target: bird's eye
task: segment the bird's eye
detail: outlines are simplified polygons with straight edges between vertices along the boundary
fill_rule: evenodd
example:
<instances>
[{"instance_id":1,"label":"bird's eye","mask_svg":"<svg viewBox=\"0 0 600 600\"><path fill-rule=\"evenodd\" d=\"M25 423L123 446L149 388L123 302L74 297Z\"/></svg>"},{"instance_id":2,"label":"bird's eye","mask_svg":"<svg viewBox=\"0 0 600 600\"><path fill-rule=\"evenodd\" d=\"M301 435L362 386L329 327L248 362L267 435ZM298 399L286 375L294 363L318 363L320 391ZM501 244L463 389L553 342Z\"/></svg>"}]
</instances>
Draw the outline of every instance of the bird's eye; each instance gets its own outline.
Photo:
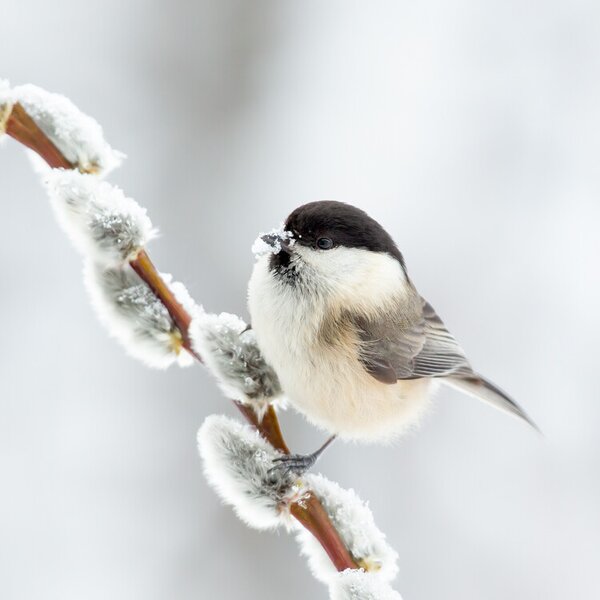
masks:
<instances>
[{"instance_id":1,"label":"bird's eye","mask_svg":"<svg viewBox=\"0 0 600 600\"><path fill-rule=\"evenodd\" d=\"M331 249L333 246L333 242L330 238L322 237L317 240L317 247L324 250Z\"/></svg>"}]
</instances>

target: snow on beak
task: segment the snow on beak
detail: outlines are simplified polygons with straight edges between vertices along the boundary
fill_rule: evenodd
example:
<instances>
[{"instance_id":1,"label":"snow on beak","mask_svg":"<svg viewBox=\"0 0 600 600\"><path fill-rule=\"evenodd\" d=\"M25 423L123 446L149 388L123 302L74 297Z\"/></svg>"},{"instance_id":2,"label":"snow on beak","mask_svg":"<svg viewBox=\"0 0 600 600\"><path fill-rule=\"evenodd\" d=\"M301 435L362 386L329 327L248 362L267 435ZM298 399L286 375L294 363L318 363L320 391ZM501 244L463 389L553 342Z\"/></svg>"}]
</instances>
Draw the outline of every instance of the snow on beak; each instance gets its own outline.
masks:
<instances>
[{"instance_id":1,"label":"snow on beak","mask_svg":"<svg viewBox=\"0 0 600 600\"><path fill-rule=\"evenodd\" d=\"M292 251L293 240L288 236L280 236L276 234L267 234L260 237L272 250L274 254L281 252L291 255ZM286 234L289 232L283 232Z\"/></svg>"},{"instance_id":2,"label":"snow on beak","mask_svg":"<svg viewBox=\"0 0 600 600\"><path fill-rule=\"evenodd\" d=\"M260 234L254 243L252 250L257 257L266 254L278 254L282 252L286 254L291 255L293 251L292 249L295 241L291 232L287 231L281 227L265 234Z\"/></svg>"}]
</instances>

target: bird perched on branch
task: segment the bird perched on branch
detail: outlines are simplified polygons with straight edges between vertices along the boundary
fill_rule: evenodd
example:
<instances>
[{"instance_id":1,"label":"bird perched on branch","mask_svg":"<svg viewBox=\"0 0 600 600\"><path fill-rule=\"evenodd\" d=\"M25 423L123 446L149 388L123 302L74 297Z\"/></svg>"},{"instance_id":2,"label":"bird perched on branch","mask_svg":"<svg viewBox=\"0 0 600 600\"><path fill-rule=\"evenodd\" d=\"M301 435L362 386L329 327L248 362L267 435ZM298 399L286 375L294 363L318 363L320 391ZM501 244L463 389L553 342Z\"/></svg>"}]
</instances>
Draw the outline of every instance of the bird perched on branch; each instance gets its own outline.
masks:
<instances>
[{"instance_id":1,"label":"bird perched on branch","mask_svg":"<svg viewBox=\"0 0 600 600\"><path fill-rule=\"evenodd\" d=\"M300 473L309 468L333 437L366 441L385 441L396 436L419 419L436 384L443 382L518 417L535 426L522 409L507 394L473 370L463 351L430 304L420 296L408 275L403 257L390 235L361 209L340 202L320 201L303 205L292 212L281 229L262 236L254 247L259 256L249 283L248 299L252 325L260 349L277 374L287 398L309 421L333 434L324 447L310 455L293 455L282 458L280 467Z\"/></svg>"}]
</instances>

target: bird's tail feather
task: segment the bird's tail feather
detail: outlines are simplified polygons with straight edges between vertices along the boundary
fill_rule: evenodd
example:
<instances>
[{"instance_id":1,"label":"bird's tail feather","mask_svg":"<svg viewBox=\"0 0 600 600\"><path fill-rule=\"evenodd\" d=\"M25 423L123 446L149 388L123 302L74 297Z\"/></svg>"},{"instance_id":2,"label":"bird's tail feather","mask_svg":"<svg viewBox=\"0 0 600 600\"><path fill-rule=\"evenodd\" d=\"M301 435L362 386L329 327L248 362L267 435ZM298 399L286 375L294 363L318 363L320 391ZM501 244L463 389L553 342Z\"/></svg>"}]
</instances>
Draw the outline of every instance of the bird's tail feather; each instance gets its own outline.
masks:
<instances>
[{"instance_id":1,"label":"bird's tail feather","mask_svg":"<svg viewBox=\"0 0 600 600\"><path fill-rule=\"evenodd\" d=\"M448 377L443 379L444 382L453 387L476 398L488 403L500 410L521 419L527 423L538 432L541 432L535 423L520 406L503 391L490 381L478 375L470 377Z\"/></svg>"}]
</instances>

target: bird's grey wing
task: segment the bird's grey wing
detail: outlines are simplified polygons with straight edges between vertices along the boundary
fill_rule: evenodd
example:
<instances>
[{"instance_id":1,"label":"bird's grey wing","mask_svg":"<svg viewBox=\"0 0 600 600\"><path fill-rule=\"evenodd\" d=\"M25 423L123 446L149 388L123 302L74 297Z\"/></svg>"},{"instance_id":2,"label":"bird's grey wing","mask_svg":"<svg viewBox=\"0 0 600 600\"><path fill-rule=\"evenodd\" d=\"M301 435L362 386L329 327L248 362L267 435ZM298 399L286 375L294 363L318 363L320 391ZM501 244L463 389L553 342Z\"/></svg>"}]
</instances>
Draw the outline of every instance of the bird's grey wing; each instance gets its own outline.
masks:
<instances>
[{"instance_id":1,"label":"bird's grey wing","mask_svg":"<svg viewBox=\"0 0 600 600\"><path fill-rule=\"evenodd\" d=\"M390 314L377 320L355 319L355 324L360 340L360 358L365 368L373 377L385 383L392 384L399 379L410 379L426 377L467 376L474 375L462 349L446 328L430 304L421 298L420 307L410 319L404 314Z\"/></svg>"},{"instance_id":2,"label":"bird's grey wing","mask_svg":"<svg viewBox=\"0 0 600 600\"><path fill-rule=\"evenodd\" d=\"M488 380L474 372L469 364L463 351L429 303L421 299L421 311L410 320L389 315L376 322L363 320L355 323L360 339L360 359L368 373L383 383L395 384L397 380L402 380L428 377L442 377L446 383L503 411L518 417L537 429L535 424L518 404L504 392Z\"/></svg>"},{"instance_id":3,"label":"bird's grey wing","mask_svg":"<svg viewBox=\"0 0 600 600\"><path fill-rule=\"evenodd\" d=\"M462 376L470 376L473 372L463 350L453 336L446 328L443 322L429 303L422 299L422 333L424 340L422 348L414 358L413 374L417 377Z\"/></svg>"}]
</instances>

